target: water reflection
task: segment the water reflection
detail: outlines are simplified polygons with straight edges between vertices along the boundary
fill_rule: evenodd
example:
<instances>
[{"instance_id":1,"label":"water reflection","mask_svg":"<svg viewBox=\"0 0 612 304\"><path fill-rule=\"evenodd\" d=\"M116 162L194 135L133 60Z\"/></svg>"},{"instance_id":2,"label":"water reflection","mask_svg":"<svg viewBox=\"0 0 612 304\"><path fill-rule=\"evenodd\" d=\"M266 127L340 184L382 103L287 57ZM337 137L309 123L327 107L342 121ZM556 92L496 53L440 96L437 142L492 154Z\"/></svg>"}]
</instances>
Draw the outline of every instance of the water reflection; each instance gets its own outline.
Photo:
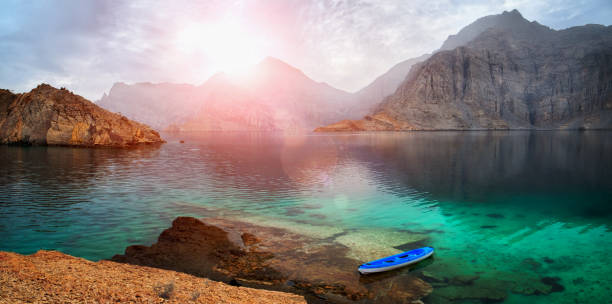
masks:
<instances>
[{"instance_id":1,"label":"water reflection","mask_svg":"<svg viewBox=\"0 0 612 304\"><path fill-rule=\"evenodd\" d=\"M517 255L508 248L525 248L537 259L566 260L588 267L607 267L592 263L595 259L570 258L568 243L584 246L604 261L606 254L597 250L610 248L608 237L612 226L612 132L429 132L342 134L213 133L165 135L168 143L162 146L128 150L54 147L26 147L0 146L0 249L29 253L41 248L55 249L92 259L108 258L133 243L152 243L177 215L211 216L246 215L266 216L268 220L361 231L359 242L384 242L363 231L381 229L418 232L427 236L420 241L435 244L441 253L427 269L448 265L439 271L449 272L452 264L464 271L483 271L503 265L498 271L508 276L528 255ZM545 263L535 272L539 276L552 273L570 279L578 271L566 263L538 261L529 264ZM473 262L472 252L479 252L482 257ZM605 281L596 271L592 276Z\"/></svg>"}]
</instances>

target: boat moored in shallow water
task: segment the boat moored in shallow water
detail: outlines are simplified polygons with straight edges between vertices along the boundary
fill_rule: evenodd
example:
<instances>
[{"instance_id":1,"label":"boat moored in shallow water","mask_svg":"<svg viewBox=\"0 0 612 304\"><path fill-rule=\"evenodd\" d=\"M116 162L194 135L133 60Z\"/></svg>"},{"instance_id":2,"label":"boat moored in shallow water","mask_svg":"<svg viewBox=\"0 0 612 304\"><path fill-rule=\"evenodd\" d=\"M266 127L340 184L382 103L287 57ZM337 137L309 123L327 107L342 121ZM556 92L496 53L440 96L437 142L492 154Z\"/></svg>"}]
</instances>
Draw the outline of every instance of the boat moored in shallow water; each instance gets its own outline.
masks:
<instances>
[{"instance_id":1,"label":"boat moored in shallow water","mask_svg":"<svg viewBox=\"0 0 612 304\"><path fill-rule=\"evenodd\" d=\"M359 266L358 271L362 274L374 273L387 271L395 269L417 263L429 257L434 253L434 249L431 247L424 247L408 251L395 255L372 261L363 264Z\"/></svg>"}]
</instances>

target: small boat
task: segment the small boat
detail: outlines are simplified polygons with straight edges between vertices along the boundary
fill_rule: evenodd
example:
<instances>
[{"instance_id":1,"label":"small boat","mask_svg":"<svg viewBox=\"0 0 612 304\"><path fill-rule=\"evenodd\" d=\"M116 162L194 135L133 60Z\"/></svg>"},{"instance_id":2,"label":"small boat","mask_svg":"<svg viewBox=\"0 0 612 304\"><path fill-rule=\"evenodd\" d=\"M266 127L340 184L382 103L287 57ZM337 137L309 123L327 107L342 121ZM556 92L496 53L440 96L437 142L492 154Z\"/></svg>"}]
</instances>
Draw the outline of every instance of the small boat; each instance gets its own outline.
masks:
<instances>
[{"instance_id":1,"label":"small boat","mask_svg":"<svg viewBox=\"0 0 612 304\"><path fill-rule=\"evenodd\" d=\"M359 266L358 271L362 274L374 273L387 271L398 268L413 264L423 260L429 257L434 253L434 249L431 247L424 247L408 251L395 255L365 263Z\"/></svg>"}]
</instances>

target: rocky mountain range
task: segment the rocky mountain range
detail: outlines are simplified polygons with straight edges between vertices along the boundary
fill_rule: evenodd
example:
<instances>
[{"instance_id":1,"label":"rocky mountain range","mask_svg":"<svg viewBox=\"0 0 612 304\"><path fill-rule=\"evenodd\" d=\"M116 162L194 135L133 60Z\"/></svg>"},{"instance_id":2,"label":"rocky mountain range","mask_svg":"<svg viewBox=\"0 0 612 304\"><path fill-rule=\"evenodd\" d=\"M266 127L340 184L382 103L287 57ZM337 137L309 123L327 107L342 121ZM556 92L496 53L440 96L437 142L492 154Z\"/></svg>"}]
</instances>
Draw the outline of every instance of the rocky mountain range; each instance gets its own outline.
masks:
<instances>
[{"instance_id":1,"label":"rocky mountain range","mask_svg":"<svg viewBox=\"0 0 612 304\"><path fill-rule=\"evenodd\" d=\"M289 130L296 129L311 130L318 125L325 124L347 117L360 117L368 112L364 111L353 111L349 106L352 95L323 83L315 82L299 70L277 59L269 57L258 64L248 76L236 77L222 73L216 74L200 86L169 84L170 83L154 84L143 83L133 85L115 84L108 95L104 96L97 104L112 111L119 112L131 118L139 120L158 128L179 131L238 130Z\"/></svg>"},{"instance_id":2,"label":"rocky mountain range","mask_svg":"<svg viewBox=\"0 0 612 304\"><path fill-rule=\"evenodd\" d=\"M481 18L447 40L439 51L425 61L414 66L406 78L392 95L385 98L371 113L360 120L346 120L316 129L320 131L405 130L474 129L595 129L612 127L612 26L586 25L557 31L537 23L527 21L517 10L498 15Z\"/></svg>"},{"instance_id":3,"label":"rocky mountain range","mask_svg":"<svg viewBox=\"0 0 612 304\"><path fill-rule=\"evenodd\" d=\"M101 106L162 130L183 131L235 130L311 130L317 127L317 131L397 130L478 129L510 129L607 128L612 126L610 83L610 27L590 25L557 31L524 18L517 10L481 18L450 36L436 52L400 62L363 89L351 94L312 80L299 70L277 59L267 58L255 67L250 77L239 78L219 72L201 85L163 83L159 84L143 83L130 85L118 83L97 103Z\"/></svg>"},{"instance_id":4,"label":"rocky mountain range","mask_svg":"<svg viewBox=\"0 0 612 304\"><path fill-rule=\"evenodd\" d=\"M74 94L65 89L57 89L45 84L41 84L30 92L21 94L14 94L7 90L0 90L0 144L66 145L73 146L101 146L124 147L139 144L159 143L163 142L158 133L147 126L137 122L132 121L121 115L107 111L80 96Z\"/></svg>"}]
</instances>

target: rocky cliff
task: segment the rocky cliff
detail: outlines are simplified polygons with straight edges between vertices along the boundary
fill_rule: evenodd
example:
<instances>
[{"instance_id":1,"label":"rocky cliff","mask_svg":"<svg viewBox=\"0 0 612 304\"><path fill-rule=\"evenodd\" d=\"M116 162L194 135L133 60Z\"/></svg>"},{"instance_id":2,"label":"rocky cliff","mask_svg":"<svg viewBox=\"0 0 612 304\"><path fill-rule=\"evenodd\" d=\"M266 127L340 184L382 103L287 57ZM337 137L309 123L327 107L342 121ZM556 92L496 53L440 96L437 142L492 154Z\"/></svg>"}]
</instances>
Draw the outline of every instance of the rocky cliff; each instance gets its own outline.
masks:
<instances>
[{"instance_id":1,"label":"rocky cliff","mask_svg":"<svg viewBox=\"0 0 612 304\"><path fill-rule=\"evenodd\" d=\"M388 97L366 118L356 121L345 121L316 129L318 131L400 130L481 129L592 129L612 127L612 26L588 25L556 31L536 23L525 20L517 11L503 13L503 26L488 28L464 46L445 51L440 51L424 62L415 66L394 94Z\"/></svg>"},{"instance_id":2,"label":"rocky cliff","mask_svg":"<svg viewBox=\"0 0 612 304\"><path fill-rule=\"evenodd\" d=\"M74 146L103 146L122 147L143 144L159 143L163 142L158 133L147 126L130 120L118 114L112 113L101 108L89 101L64 89L57 89L45 84L41 84L30 92L21 94L14 94L7 90L0 90L0 143L5 144L67 145Z\"/></svg>"},{"instance_id":3,"label":"rocky cliff","mask_svg":"<svg viewBox=\"0 0 612 304\"><path fill-rule=\"evenodd\" d=\"M403 82L413 66L418 63L430 58L431 54L426 54L418 57L405 60L395 65L386 72L378 77L370 84L353 94L353 98L351 102L351 114L359 115L355 118L362 117L371 112L375 106L381 102L386 97L394 93L398 86ZM348 119L352 117L344 117Z\"/></svg>"}]
</instances>

